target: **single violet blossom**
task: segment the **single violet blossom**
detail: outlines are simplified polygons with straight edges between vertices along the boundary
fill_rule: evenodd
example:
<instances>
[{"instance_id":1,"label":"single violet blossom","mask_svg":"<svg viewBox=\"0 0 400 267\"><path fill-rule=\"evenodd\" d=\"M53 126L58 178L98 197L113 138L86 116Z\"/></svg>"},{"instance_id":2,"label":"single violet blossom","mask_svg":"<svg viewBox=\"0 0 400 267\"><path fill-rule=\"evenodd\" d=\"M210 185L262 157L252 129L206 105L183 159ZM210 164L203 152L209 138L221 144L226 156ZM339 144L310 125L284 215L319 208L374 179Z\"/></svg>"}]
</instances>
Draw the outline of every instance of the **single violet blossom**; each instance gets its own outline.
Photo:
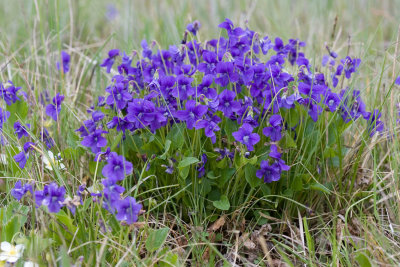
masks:
<instances>
[{"instance_id":1,"label":"single violet blossom","mask_svg":"<svg viewBox=\"0 0 400 267\"><path fill-rule=\"evenodd\" d=\"M112 67L115 61L115 59L118 55L119 57L120 51L117 49L113 49L108 52L108 58L104 59L103 63L99 66L104 67L106 67L106 72L109 73L110 73Z\"/></svg>"},{"instance_id":2,"label":"single violet blossom","mask_svg":"<svg viewBox=\"0 0 400 267\"><path fill-rule=\"evenodd\" d=\"M59 187L58 186L55 182L50 183L52 184L46 185L45 185L43 191L39 191L41 190L35 191L35 201L37 206L39 207L43 205L48 207L49 212L54 213L58 213L61 209L63 205L64 204L62 204L65 198L65 189L63 186Z\"/></svg>"},{"instance_id":3,"label":"single violet blossom","mask_svg":"<svg viewBox=\"0 0 400 267\"><path fill-rule=\"evenodd\" d=\"M256 133L251 133L253 132L253 128L250 124L246 123L244 123L239 129L238 131L232 133L232 134L236 141L237 141L247 146L248 151L253 151L255 147L252 147L260 141L260 136Z\"/></svg>"},{"instance_id":4,"label":"single violet blossom","mask_svg":"<svg viewBox=\"0 0 400 267\"><path fill-rule=\"evenodd\" d=\"M108 158L107 163L103 168L102 172L103 176L104 176L114 182L123 180L124 179L126 175L130 175L131 174L133 170L133 166L130 162L125 160L125 158L121 155L119 155L115 152L111 152Z\"/></svg>"},{"instance_id":5,"label":"single violet blossom","mask_svg":"<svg viewBox=\"0 0 400 267\"><path fill-rule=\"evenodd\" d=\"M271 141L275 142L281 140L282 136L281 133L282 129L281 124L282 126L282 118L280 115L276 114L274 115L272 115L269 120L271 126L263 129L263 133L266 137L270 137Z\"/></svg>"},{"instance_id":6,"label":"single violet blossom","mask_svg":"<svg viewBox=\"0 0 400 267\"><path fill-rule=\"evenodd\" d=\"M182 110L176 111L175 117L182 121L185 121L188 129L192 129L197 121L203 117L206 113L208 109L208 107L204 105L196 105L196 101L192 100L188 100L186 103L185 110Z\"/></svg>"},{"instance_id":7,"label":"single violet blossom","mask_svg":"<svg viewBox=\"0 0 400 267\"><path fill-rule=\"evenodd\" d=\"M69 71L70 63L70 55L64 51L61 51L61 63L62 61L61 65L60 62L57 62L57 69L62 71L63 73L67 73Z\"/></svg>"},{"instance_id":8,"label":"single violet blossom","mask_svg":"<svg viewBox=\"0 0 400 267\"><path fill-rule=\"evenodd\" d=\"M86 136L85 136L81 142L81 143L83 146L91 148L91 149L93 153L97 153L101 151L101 148L106 146L107 144L107 139L102 136L102 134L107 133L109 132L103 130L100 128L95 130Z\"/></svg>"},{"instance_id":9,"label":"single violet blossom","mask_svg":"<svg viewBox=\"0 0 400 267\"><path fill-rule=\"evenodd\" d=\"M23 199L21 198L29 191L33 196L33 188L31 184L27 183L23 185L22 184L21 180L18 180L15 184L13 189L11 190L11 194L15 199L19 200Z\"/></svg>"},{"instance_id":10,"label":"single violet blossom","mask_svg":"<svg viewBox=\"0 0 400 267\"><path fill-rule=\"evenodd\" d=\"M16 136L17 134L18 139L20 139L24 136L29 137L29 135L26 129L21 123L22 122L17 121L14 124L14 128ZM27 127L30 128L30 124L26 124Z\"/></svg>"},{"instance_id":11,"label":"single violet blossom","mask_svg":"<svg viewBox=\"0 0 400 267\"><path fill-rule=\"evenodd\" d=\"M135 198L131 197L126 197L125 199L121 200L116 203L117 209L117 213L116 218L117 220L126 222L127 224L131 224L137 221L138 219L139 214L142 208L142 205L136 202Z\"/></svg>"},{"instance_id":12,"label":"single violet blossom","mask_svg":"<svg viewBox=\"0 0 400 267\"><path fill-rule=\"evenodd\" d=\"M57 121L58 118L61 110L61 105L64 100L64 95L60 95L58 92L57 95L52 99L53 104L48 104L46 107L46 115L50 116L54 121Z\"/></svg>"}]
</instances>

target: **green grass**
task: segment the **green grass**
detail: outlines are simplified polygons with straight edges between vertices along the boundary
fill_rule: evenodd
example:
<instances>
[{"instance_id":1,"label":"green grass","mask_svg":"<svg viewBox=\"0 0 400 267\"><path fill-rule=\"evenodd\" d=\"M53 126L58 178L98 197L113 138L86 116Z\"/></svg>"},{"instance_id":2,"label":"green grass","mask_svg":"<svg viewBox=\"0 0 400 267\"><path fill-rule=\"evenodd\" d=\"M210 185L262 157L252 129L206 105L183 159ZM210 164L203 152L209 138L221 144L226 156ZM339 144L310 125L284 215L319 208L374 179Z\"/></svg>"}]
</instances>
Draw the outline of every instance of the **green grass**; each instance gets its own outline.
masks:
<instances>
[{"instance_id":1,"label":"green grass","mask_svg":"<svg viewBox=\"0 0 400 267\"><path fill-rule=\"evenodd\" d=\"M322 183L333 183L331 188L310 194L300 191L294 196L270 196L257 199L250 197L237 203L235 211L227 214L223 225L211 231L213 220L199 212L188 220L182 216L182 208L174 202L176 195L165 194L175 187L163 188L157 185L155 177L140 177L153 187L138 185L134 190L149 205L141 223L133 227L120 226L115 220L110 233L103 224L109 215L91 203L84 203L87 212L77 214L73 221L67 214L51 214L32 207L27 211L13 202L9 193L17 177L42 182L53 180L74 189L83 181L93 178L88 170L89 159L73 157L66 158L67 173L56 171L53 177L44 172L38 157L31 172L20 172L11 158L8 165L0 165L0 199L2 232L10 221L23 226L21 233L12 236L14 241L25 243L28 257L43 264L55 265L61 261L65 267L79 261L82 255L82 266L177 266L192 263L197 266L223 264L273 266L283 262L290 266L367 266L398 265L399 259L400 235L400 209L399 178L400 146L395 106L399 101L398 86L393 86L393 81L400 73L399 52L395 55L400 13L400 1L287 1L193 1L119 1L115 4L119 13L111 22L105 18L108 2L103 0L73 1L0 1L0 81L11 80L28 92L28 98L37 99L41 90L47 89L51 95L62 91L66 96L62 121L49 127L60 152L76 139L71 133L86 119L85 111L98 96L103 94L111 76L100 70L98 64L109 49L118 48L128 51L140 50L140 41L144 38L163 48L181 41L186 24L197 19L203 24L199 34L201 42L222 34L216 26L228 16L236 25L245 26L272 37L298 38L307 42L305 54L317 63L325 53L326 44L342 55L349 53L364 60L352 86L360 90L369 110L376 108L382 110L387 130L393 137L389 143L387 137L377 137L370 143L363 134L365 125L355 124L344 132L345 139L337 148L343 151L338 172L320 161L319 167L326 176ZM295 155L299 162L293 167L300 176L309 172L304 166L317 160L304 151L318 150L322 142L303 137L302 152ZM54 67L61 50L67 50L72 55L71 70L64 78ZM260 217L246 220L258 202L279 206L283 213L277 214L272 210L260 210ZM44 126L43 109L38 103L30 108L32 121L40 128ZM19 152L17 138L10 135L11 145L0 148L2 154L13 155ZM158 240L164 239L162 228L169 228L164 242L152 249L151 236ZM200 212L204 209L204 202L192 196ZM322 123L317 130L322 137L328 132Z\"/></svg>"}]
</instances>

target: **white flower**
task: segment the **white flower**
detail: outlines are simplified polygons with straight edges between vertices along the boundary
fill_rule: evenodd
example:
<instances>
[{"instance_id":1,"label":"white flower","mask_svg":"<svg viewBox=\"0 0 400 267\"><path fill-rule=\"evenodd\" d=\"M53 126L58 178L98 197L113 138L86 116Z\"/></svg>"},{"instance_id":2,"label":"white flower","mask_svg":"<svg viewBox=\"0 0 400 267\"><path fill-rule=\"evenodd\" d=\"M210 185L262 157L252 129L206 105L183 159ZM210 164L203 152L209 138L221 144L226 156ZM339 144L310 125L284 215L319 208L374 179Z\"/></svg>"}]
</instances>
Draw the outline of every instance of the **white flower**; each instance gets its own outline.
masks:
<instances>
[{"instance_id":1,"label":"white flower","mask_svg":"<svg viewBox=\"0 0 400 267\"><path fill-rule=\"evenodd\" d=\"M24 263L24 267L39 267L39 264L29 261L27 261Z\"/></svg>"},{"instance_id":2,"label":"white flower","mask_svg":"<svg viewBox=\"0 0 400 267\"><path fill-rule=\"evenodd\" d=\"M50 151L48 151L48 157L47 156L43 156L43 162L45 166L48 170L53 170L52 165L57 166L62 170L66 169L65 168L65 165L61 162L61 158L59 153L58 156L54 156L54 154ZM48 158L49 157L51 161L51 163Z\"/></svg>"},{"instance_id":3,"label":"white flower","mask_svg":"<svg viewBox=\"0 0 400 267\"><path fill-rule=\"evenodd\" d=\"M0 154L0 163L6 165L8 165L7 156L6 154Z\"/></svg>"},{"instance_id":4,"label":"white flower","mask_svg":"<svg viewBox=\"0 0 400 267\"><path fill-rule=\"evenodd\" d=\"M8 242L5 241L1 243L0 248L1 249L0 256L0 261L6 261L10 263L14 263L18 261L18 260L21 256L24 249L24 245L20 244L15 246L12 245Z\"/></svg>"}]
</instances>

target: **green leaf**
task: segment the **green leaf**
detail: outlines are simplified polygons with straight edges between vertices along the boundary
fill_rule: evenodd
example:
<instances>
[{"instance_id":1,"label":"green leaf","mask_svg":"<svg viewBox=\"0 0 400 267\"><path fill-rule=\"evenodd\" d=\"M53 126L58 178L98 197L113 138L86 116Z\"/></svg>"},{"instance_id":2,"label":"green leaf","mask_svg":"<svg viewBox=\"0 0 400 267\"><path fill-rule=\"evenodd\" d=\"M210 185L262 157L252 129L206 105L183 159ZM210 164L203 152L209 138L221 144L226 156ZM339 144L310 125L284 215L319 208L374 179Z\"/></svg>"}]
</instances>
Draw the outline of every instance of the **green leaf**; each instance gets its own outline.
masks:
<instances>
[{"instance_id":1,"label":"green leaf","mask_svg":"<svg viewBox=\"0 0 400 267\"><path fill-rule=\"evenodd\" d=\"M192 83L194 87L195 87L201 83L204 75L205 74L199 71L196 71L192 77L194 78L193 81L193 83Z\"/></svg>"},{"instance_id":2,"label":"green leaf","mask_svg":"<svg viewBox=\"0 0 400 267\"><path fill-rule=\"evenodd\" d=\"M229 119L226 119L225 122L225 126L224 128L225 132L227 135L229 142L233 142L234 140L232 133L238 130L239 126L237 123Z\"/></svg>"},{"instance_id":3,"label":"green leaf","mask_svg":"<svg viewBox=\"0 0 400 267\"><path fill-rule=\"evenodd\" d=\"M2 230L1 239L5 241L11 242L12 239L15 234L19 232L22 225L20 225L18 217L14 217L10 220L9 220L7 224L5 224Z\"/></svg>"},{"instance_id":4,"label":"green leaf","mask_svg":"<svg viewBox=\"0 0 400 267\"><path fill-rule=\"evenodd\" d=\"M161 159L165 160L171 145L171 140L167 139L165 143L165 152L160 156L158 157Z\"/></svg>"},{"instance_id":5,"label":"green leaf","mask_svg":"<svg viewBox=\"0 0 400 267\"><path fill-rule=\"evenodd\" d=\"M167 236L169 232L169 228L160 228L162 229L154 230L152 231L148 237L145 244L146 248L149 252L153 252L160 248L164 243L166 240Z\"/></svg>"},{"instance_id":6,"label":"green leaf","mask_svg":"<svg viewBox=\"0 0 400 267\"><path fill-rule=\"evenodd\" d=\"M364 253L360 252L358 252L355 258L358 263L361 267L371 267L372 265L370 260Z\"/></svg>"},{"instance_id":7,"label":"green leaf","mask_svg":"<svg viewBox=\"0 0 400 267\"><path fill-rule=\"evenodd\" d=\"M168 138L171 142L173 148L175 149L179 149L183 146L184 142L184 138L185 124L174 124L171 129L167 135L167 140Z\"/></svg>"},{"instance_id":8,"label":"green leaf","mask_svg":"<svg viewBox=\"0 0 400 267\"><path fill-rule=\"evenodd\" d=\"M310 189L319 191L323 192L327 194L331 194L331 192L328 188L323 185L319 183L314 183L310 185Z\"/></svg>"},{"instance_id":9,"label":"green leaf","mask_svg":"<svg viewBox=\"0 0 400 267\"><path fill-rule=\"evenodd\" d=\"M114 149L117 148L118 144L120 144L121 141L123 136L123 132L120 132L117 136L113 137L113 141L110 148L111 148L111 152L112 151L116 150Z\"/></svg>"},{"instance_id":10,"label":"green leaf","mask_svg":"<svg viewBox=\"0 0 400 267\"><path fill-rule=\"evenodd\" d=\"M83 148L79 147L74 148L70 147L68 147L63 151L62 156L63 158L69 160L76 160L83 154L85 150Z\"/></svg>"},{"instance_id":11,"label":"green leaf","mask_svg":"<svg viewBox=\"0 0 400 267\"><path fill-rule=\"evenodd\" d=\"M199 180L199 190L203 197L204 196L205 196L211 191L212 187L215 184L212 181L206 178L203 178Z\"/></svg>"},{"instance_id":12,"label":"green leaf","mask_svg":"<svg viewBox=\"0 0 400 267\"><path fill-rule=\"evenodd\" d=\"M20 120L24 120L26 117L28 113L28 109L29 109L27 102L23 101L16 101L15 103L9 106L7 106L7 109L10 113L10 118L9 116L8 121L10 124L14 124L15 121Z\"/></svg>"},{"instance_id":13,"label":"green leaf","mask_svg":"<svg viewBox=\"0 0 400 267\"><path fill-rule=\"evenodd\" d=\"M259 179L256 175L257 168L254 165L248 164L245 167L245 178L246 180L252 188L258 187L261 183L261 179Z\"/></svg>"},{"instance_id":14,"label":"green leaf","mask_svg":"<svg viewBox=\"0 0 400 267\"><path fill-rule=\"evenodd\" d=\"M77 228L73 223L73 219L68 216L62 209L59 213L55 214L57 221L63 223L65 225L69 232L74 233L76 233L75 232Z\"/></svg>"},{"instance_id":15,"label":"green leaf","mask_svg":"<svg viewBox=\"0 0 400 267\"><path fill-rule=\"evenodd\" d=\"M187 167L179 168L179 175L184 179L186 179L188 175L190 170L190 166L185 166Z\"/></svg>"},{"instance_id":16,"label":"green leaf","mask_svg":"<svg viewBox=\"0 0 400 267\"><path fill-rule=\"evenodd\" d=\"M22 228L27 220L27 216L29 208L15 201L11 201L5 208L0 208L0 219L1 217L0 224L1 222L0 229L0 240L11 242L11 240L16 233L20 232Z\"/></svg>"},{"instance_id":17,"label":"green leaf","mask_svg":"<svg viewBox=\"0 0 400 267\"><path fill-rule=\"evenodd\" d=\"M68 255L67 251L65 247L61 247L60 254L61 262L61 266L72 266L70 257Z\"/></svg>"},{"instance_id":18,"label":"green leaf","mask_svg":"<svg viewBox=\"0 0 400 267\"><path fill-rule=\"evenodd\" d=\"M97 169L97 174L99 174L100 169L101 171L101 166L99 162L99 165L97 162L93 161L90 161L89 164L89 171L92 175L95 174L96 170L97 163L98 165Z\"/></svg>"},{"instance_id":19,"label":"green leaf","mask_svg":"<svg viewBox=\"0 0 400 267\"><path fill-rule=\"evenodd\" d=\"M136 134L134 135L128 135L128 138L125 139L124 144L125 147L134 152L143 153L143 152L141 149L142 145L143 147L143 142L140 136L140 134Z\"/></svg>"},{"instance_id":20,"label":"green leaf","mask_svg":"<svg viewBox=\"0 0 400 267\"><path fill-rule=\"evenodd\" d=\"M180 162L179 161L178 168L183 168L191 165L200 161L196 158L194 157L187 157L183 158Z\"/></svg>"},{"instance_id":21,"label":"green leaf","mask_svg":"<svg viewBox=\"0 0 400 267\"><path fill-rule=\"evenodd\" d=\"M207 176L208 178L213 180L218 178L221 176L216 176L214 173L214 171L211 171L207 173Z\"/></svg>"},{"instance_id":22,"label":"green leaf","mask_svg":"<svg viewBox=\"0 0 400 267\"><path fill-rule=\"evenodd\" d=\"M297 110L297 106L296 108L290 109L288 113L289 113L288 117L286 122L287 122L289 127L292 128L296 126L300 121L300 113L298 109Z\"/></svg>"},{"instance_id":23,"label":"green leaf","mask_svg":"<svg viewBox=\"0 0 400 267\"><path fill-rule=\"evenodd\" d=\"M220 188L224 188L227 181L228 181L233 178L234 173L235 175L236 169L234 168L226 168L221 171L221 176L218 180L218 185Z\"/></svg>"},{"instance_id":24,"label":"green leaf","mask_svg":"<svg viewBox=\"0 0 400 267\"><path fill-rule=\"evenodd\" d=\"M220 199L221 200L215 201L213 201L213 205L218 209L223 210L229 210L230 206L230 203L228 197L226 195L222 195Z\"/></svg>"},{"instance_id":25,"label":"green leaf","mask_svg":"<svg viewBox=\"0 0 400 267\"><path fill-rule=\"evenodd\" d=\"M208 158L214 158L218 156L218 154L211 152L206 151L205 154L206 154Z\"/></svg>"},{"instance_id":26,"label":"green leaf","mask_svg":"<svg viewBox=\"0 0 400 267\"><path fill-rule=\"evenodd\" d=\"M243 156L241 158L241 164L245 165L249 163L250 164L255 165L257 162L257 156L253 156L252 158L247 158Z\"/></svg>"},{"instance_id":27,"label":"green leaf","mask_svg":"<svg viewBox=\"0 0 400 267\"><path fill-rule=\"evenodd\" d=\"M327 147L324 152L324 157L327 158L332 158L336 156L337 154L336 150L331 147Z\"/></svg>"},{"instance_id":28,"label":"green leaf","mask_svg":"<svg viewBox=\"0 0 400 267\"><path fill-rule=\"evenodd\" d=\"M281 141L280 142L281 147L284 148L295 148L297 147L296 143L292 137L291 137L289 133L286 133L283 137Z\"/></svg>"},{"instance_id":29,"label":"green leaf","mask_svg":"<svg viewBox=\"0 0 400 267\"><path fill-rule=\"evenodd\" d=\"M291 189L296 192L297 191L302 191L303 189L303 182L301 178L302 177L295 177L292 182L291 185Z\"/></svg>"},{"instance_id":30,"label":"green leaf","mask_svg":"<svg viewBox=\"0 0 400 267\"><path fill-rule=\"evenodd\" d=\"M67 130L67 136L66 141L68 145L69 148L73 148L75 149L79 144L80 137L72 130Z\"/></svg>"},{"instance_id":31,"label":"green leaf","mask_svg":"<svg viewBox=\"0 0 400 267\"><path fill-rule=\"evenodd\" d=\"M178 255L171 252L167 252L169 253L159 262L159 267L170 267L181 266L180 262L179 264L179 259Z\"/></svg>"},{"instance_id":32,"label":"green leaf","mask_svg":"<svg viewBox=\"0 0 400 267\"><path fill-rule=\"evenodd\" d=\"M228 165L228 161L227 157L225 157L216 164L217 168L221 169L225 169Z\"/></svg>"}]
</instances>

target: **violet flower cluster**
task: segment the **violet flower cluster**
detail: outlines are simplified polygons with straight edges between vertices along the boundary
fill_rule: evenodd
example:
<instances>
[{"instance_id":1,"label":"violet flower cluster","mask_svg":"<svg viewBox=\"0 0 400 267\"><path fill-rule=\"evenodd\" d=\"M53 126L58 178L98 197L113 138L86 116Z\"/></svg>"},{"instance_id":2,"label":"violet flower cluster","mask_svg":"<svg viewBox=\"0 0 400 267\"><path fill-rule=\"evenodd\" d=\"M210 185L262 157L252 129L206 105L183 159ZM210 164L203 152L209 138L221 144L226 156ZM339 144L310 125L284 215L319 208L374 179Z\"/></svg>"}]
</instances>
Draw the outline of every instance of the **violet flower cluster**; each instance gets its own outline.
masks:
<instances>
[{"instance_id":1,"label":"violet flower cluster","mask_svg":"<svg viewBox=\"0 0 400 267\"><path fill-rule=\"evenodd\" d=\"M101 199L103 208L114 214L117 220L130 224L136 222L142 208L141 204L137 203L135 198L130 196L123 198L120 196L125 190L125 188L117 184L125 178L125 176L131 174L133 169L132 163L126 161L124 157L114 152L110 152L106 157L108 163L103 167L102 174L107 178L102 180L103 190L100 192L91 194L95 202ZM67 207L74 215L76 211L76 207L81 204L83 192L86 186L80 186L78 190L78 195L73 198L66 196L66 191L64 186L59 186L54 182L45 185L43 190L34 190L34 186L29 183L22 184L20 180L15 183L14 187L11 191L11 195L17 200L21 200L26 193L30 192L33 197L37 207L43 206L47 206L49 212L54 213L58 213L63 207Z\"/></svg>"},{"instance_id":2,"label":"violet flower cluster","mask_svg":"<svg viewBox=\"0 0 400 267\"><path fill-rule=\"evenodd\" d=\"M204 135L215 145L226 133L222 128L227 119L238 124L238 130L232 133L234 140L242 144L245 151L239 152L247 155L265 144L260 142L261 139L269 141L270 154L267 160L261 162L257 176L267 182L280 180L281 172L290 169L281 158L281 153L273 153L288 130L296 131L296 127L288 129L287 123L281 115L286 110L302 107L307 111L312 120L316 122L323 111L338 113L345 122L353 121L361 117L368 121L368 131L371 136L384 129L379 112L367 112L358 90L351 90L347 87L335 92L339 79L350 79L360 66L360 59L348 57L337 61L338 55L328 49L329 55L323 58L325 66L330 59L329 65L333 74L328 78L322 73L315 72L310 62L301 50L305 43L296 39L290 39L286 44L278 37L272 40L267 36L262 37L257 33L247 28L234 27L233 22L227 19L218 26L226 31L226 35L203 43L197 42L196 35L200 27L199 21L189 24L182 44L178 46L170 46L168 50L153 51L153 46L142 40L143 54L135 63L134 58L138 53L128 55L116 49L111 50L101 65L109 74L115 62L120 62L116 69L119 73L112 77L112 82L106 89L107 94L97 106L111 109L115 112L113 117L101 116L109 130L114 128L126 138L127 133L133 134L142 129L155 133L159 129L169 127L174 124L185 123L188 130L204 131ZM102 128L100 120L92 116L92 120L88 120L78 129L83 139L81 144L98 155L107 147L106 135L108 130ZM207 160L205 156L197 169L200 177L204 175ZM172 173L174 162L168 159L169 165L163 164L167 173ZM296 70L295 75L288 72L289 66Z\"/></svg>"}]
</instances>

